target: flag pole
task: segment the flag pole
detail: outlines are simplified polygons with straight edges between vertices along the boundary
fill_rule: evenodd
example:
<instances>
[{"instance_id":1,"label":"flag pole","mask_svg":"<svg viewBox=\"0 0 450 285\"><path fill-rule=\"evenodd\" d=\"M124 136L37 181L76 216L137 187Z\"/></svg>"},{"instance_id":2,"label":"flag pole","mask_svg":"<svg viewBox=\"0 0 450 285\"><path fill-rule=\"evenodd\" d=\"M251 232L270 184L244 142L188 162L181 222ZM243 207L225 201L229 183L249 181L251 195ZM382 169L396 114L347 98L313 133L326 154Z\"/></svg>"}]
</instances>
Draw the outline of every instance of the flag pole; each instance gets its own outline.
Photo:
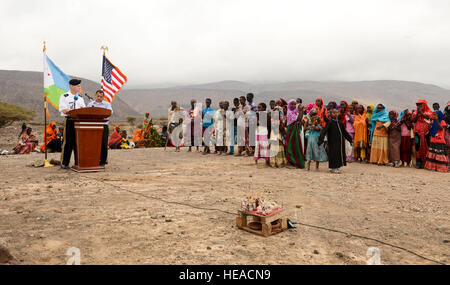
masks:
<instances>
[{"instance_id":1,"label":"flag pole","mask_svg":"<svg viewBox=\"0 0 450 285\"><path fill-rule=\"evenodd\" d=\"M106 51L108 51L108 47L106 46L101 46L101 48L99 49L103 50L103 56L107 55L106 54Z\"/></svg>"},{"instance_id":2,"label":"flag pole","mask_svg":"<svg viewBox=\"0 0 450 285\"><path fill-rule=\"evenodd\" d=\"M47 121L48 105L47 98L44 91L44 140L45 154L44 167L48 167L55 166L49 162L47 158L47 132L46 134ZM45 57L46 47L46 43L44 40L43 44L44 60L44 73L43 71L44 83L45 81L45 62L46 58Z\"/></svg>"}]
</instances>

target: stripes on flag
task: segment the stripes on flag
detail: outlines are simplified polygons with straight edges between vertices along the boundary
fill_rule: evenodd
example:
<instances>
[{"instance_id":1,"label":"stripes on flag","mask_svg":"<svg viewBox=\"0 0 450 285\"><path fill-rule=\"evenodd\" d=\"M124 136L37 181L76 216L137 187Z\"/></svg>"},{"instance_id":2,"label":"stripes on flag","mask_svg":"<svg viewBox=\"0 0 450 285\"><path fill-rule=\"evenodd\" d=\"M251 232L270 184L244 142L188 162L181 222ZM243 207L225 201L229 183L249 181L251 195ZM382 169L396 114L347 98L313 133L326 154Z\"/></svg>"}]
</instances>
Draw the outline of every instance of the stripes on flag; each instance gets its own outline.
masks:
<instances>
[{"instance_id":1,"label":"stripes on flag","mask_svg":"<svg viewBox=\"0 0 450 285\"><path fill-rule=\"evenodd\" d=\"M120 91L122 87L127 81L127 77L115 66L107 59L105 55L103 57L102 79L101 81L102 89L105 93L105 100L111 103L114 99L116 94Z\"/></svg>"}]
</instances>

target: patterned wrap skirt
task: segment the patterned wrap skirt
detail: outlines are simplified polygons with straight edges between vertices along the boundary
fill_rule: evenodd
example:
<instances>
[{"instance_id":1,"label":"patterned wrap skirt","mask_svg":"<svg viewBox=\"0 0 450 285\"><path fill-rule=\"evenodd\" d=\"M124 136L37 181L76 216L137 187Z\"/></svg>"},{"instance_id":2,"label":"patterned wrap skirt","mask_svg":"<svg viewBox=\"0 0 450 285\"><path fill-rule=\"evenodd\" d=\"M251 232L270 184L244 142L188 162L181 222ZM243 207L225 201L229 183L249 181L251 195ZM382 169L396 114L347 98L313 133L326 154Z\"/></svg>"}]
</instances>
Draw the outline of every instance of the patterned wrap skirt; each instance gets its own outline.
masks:
<instances>
[{"instance_id":1,"label":"patterned wrap skirt","mask_svg":"<svg viewBox=\"0 0 450 285\"><path fill-rule=\"evenodd\" d=\"M430 143L429 151L428 151L426 159L425 166L424 166L426 169L433 170L441 172L449 172L449 160L446 148L446 145L443 143Z\"/></svg>"}]
</instances>

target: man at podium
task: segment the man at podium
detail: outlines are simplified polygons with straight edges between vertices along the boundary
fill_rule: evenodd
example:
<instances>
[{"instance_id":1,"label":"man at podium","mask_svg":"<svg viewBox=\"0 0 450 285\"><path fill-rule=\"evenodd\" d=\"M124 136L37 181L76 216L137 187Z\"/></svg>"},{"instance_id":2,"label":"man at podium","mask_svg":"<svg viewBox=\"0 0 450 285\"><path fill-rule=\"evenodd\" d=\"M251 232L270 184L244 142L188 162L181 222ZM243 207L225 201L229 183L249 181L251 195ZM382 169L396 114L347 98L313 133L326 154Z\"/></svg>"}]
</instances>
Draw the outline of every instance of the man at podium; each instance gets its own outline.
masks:
<instances>
[{"instance_id":1,"label":"man at podium","mask_svg":"<svg viewBox=\"0 0 450 285\"><path fill-rule=\"evenodd\" d=\"M66 114L72 110L81 108L86 107L84 100L80 94L81 86L80 87L81 80L77 79L71 79L69 82L69 92L68 92L60 96L59 109L61 116L65 117L64 122L64 142L62 147L61 160L61 168L65 169L69 169L69 164L72 152L74 148L75 144L75 133L74 122L68 119Z\"/></svg>"},{"instance_id":2,"label":"man at podium","mask_svg":"<svg viewBox=\"0 0 450 285\"><path fill-rule=\"evenodd\" d=\"M109 129L108 124L109 124L109 120L104 123L104 129L103 131L102 142L100 160L100 166L104 166L107 162L108 140L109 133ZM95 101L91 101L88 105L88 107L96 107L103 108L111 110L112 115L113 111L110 103L104 100L104 94L103 90L97 90L95 96Z\"/></svg>"}]
</instances>

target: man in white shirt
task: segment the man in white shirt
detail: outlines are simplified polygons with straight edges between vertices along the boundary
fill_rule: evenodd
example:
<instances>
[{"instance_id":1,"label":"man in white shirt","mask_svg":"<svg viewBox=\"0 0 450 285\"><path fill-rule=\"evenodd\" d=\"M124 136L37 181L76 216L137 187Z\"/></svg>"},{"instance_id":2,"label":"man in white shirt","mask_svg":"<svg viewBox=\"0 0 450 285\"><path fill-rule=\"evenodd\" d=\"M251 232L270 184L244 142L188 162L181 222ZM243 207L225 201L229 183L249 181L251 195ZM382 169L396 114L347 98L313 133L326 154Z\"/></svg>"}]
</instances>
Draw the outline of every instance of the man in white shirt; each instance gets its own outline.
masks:
<instances>
[{"instance_id":1,"label":"man in white shirt","mask_svg":"<svg viewBox=\"0 0 450 285\"><path fill-rule=\"evenodd\" d=\"M108 140L109 132L109 119L104 125L104 129L102 139L102 143L100 159L100 165L103 166L107 163ZM103 108L111 110L111 115L113 112L110 102L104 101L104 94L103 90L97 90L95 96L95 101L91 101L88 105L88 107L94 107Z\"/></svg>"},{"instance_id":2,"label":"man in white shirt","mask_svg":"<svg viewBox=\"0 0 450 285\"><path fill-rule=\"evenodd\" d=\"M71 79L69 82L69 92L68 92L60 96L59 109L61 116L65 117L64 122L64 142L62 147L61 160L61 168L65 169L69 169L69 164L72 152L76 146L75 143L75 136L74 121L67 118L67 113L72 110L81 108L86 107L84 100L80 94L81 86L80 87L81 80L77 79Z\"/></svg>"},{"instance_id":3,"label":"man in white shirt","mask_svg":"<svg viewBox=\"0 0 450 285\"><path fill-rule=\"evenodd\" d=\"M171 137L172 143L176 148L175 152L179 152L180 150L181 141L183 137L183 132L181 128L177 128L183 123L184 114L183 116L184 111L182 107L178 107L176 101L172 101L171 104L171 108L168 109L168 129L169 135L168 140L170 136ZM175 129L175 137L173 136L172 135L174 131ZM167 140L166 142L166 147L167 145Z\"/></svg>"}]
</instances>

